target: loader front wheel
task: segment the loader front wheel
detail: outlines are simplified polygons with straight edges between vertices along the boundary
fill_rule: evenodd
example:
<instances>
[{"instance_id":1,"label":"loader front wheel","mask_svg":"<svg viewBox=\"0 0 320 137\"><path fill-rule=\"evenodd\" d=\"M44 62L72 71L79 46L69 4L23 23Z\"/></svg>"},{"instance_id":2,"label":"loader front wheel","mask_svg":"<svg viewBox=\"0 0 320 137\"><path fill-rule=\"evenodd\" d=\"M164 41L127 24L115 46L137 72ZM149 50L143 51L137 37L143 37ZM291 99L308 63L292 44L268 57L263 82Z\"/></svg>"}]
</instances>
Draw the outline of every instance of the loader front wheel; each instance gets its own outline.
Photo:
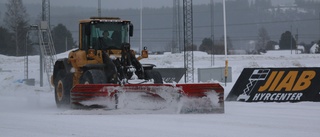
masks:
<instances>
[{"instance_id":1,"label":"loader front wheel","mask_svg":"<svg viewBox=\"0 0 320 137\"><path fill-rule=\"evenodd\" d=\"M89 70L85 72L84 73L80 79L79 83L82 84L105 84L106 82L106 78L105 73L101 70Z\"/></svg>"},{"instance_id":2,"label":"loader front wheel","mask_svg":"<svg viewBox=\"0 0 320 137\"><path fill-rule=\"evenodd\" d=\"M58 72L57 75L55 83L55 98L56 104L58 108L67 107L70 105L70 91L72 83L68 77L65 77L66 75L65 71L62 70Z\"/></svg>"},{"instance_id":3,"label":"loader front wheel","mask_svg":"<svg viewBox=\"0 0 320 137\"><path fill-rule=\"evenodd\" d=\"M159 84L163 84L162 75L160 74L161 73L155 70L146 70L145 73L147 78L149 79L153 79L154 81L154 83Z\"/></svg>"}]
</instances>

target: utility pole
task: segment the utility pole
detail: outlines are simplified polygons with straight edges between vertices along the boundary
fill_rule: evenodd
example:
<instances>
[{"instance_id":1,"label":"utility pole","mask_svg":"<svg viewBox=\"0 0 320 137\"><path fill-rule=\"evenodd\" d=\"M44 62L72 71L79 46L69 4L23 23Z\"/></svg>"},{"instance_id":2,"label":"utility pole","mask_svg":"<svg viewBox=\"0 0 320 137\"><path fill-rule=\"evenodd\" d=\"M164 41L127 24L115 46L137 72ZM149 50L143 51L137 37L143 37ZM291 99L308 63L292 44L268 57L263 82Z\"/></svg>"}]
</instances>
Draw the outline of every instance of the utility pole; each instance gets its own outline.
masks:
<instances>
[{"instance_id":1,"label":"utility pole","mask_svg":"<svg viewBox=\"0 0 320 137\"><path fill-rule=\"evenodd\" d=\"M184 65L186 69L185 78L185 83L191 82L192 84L194 81L194 72L193 47L194 49L193 40L193 7L192 0L183 0L183 12L184 30Z\"/></svg>"},{"instance_id":2,"label":"utility pole","mask_svg":"<svg viewBox=\"0 0 320 137\"><path fill-rule=\"evenodd\" d=\"M50 26L50 0L42 0L42 21L46 21L49 28ZM44 58L43 54L44 56L43 52L41 55L40 53L40 87L44 86L43 85L43 79L44 65L47 65L44 62ZM43 33L42 35L44 36L43 39L47 40L48 38L49 37L44 37L47 35L44 35L44 32L41 33ZM40 44L39 46L41 46ZM41 25L40 26L41 28Z\"/></svg>"},{"instance_id":3,"label":"utility pole","mask_svg":"<svg viewBox=\"0 0 320 137\"><path fill-rule=\"evenodd\" d=\"M213 0L209 1L212 3L210 3L211 9L210 7L211 19L211 37L212 41L211 50L211 66L215 65L214 64L214 51L213 53L214 49L214 5Z\"/></svg>"},{"instance_id":4,"label":"utility pole","mask_svg":"<svg viewBox=\"0 0 320 137\"><path fill-rule=\"evenodd\" d=\"M49 28L51 24L50 23L50 0L42 0L42 21L47 21Z\"/></svg>"},{"instance_id":5,"label":"utility pole","mask_svg":"<svg viewBox=\"0 0 320 137\"><path fill-rule=\"evenodd\" d=\"M180 53L181 51L180 42L181 44L180 39L180 26L181 22L180 15L180 0L173 0L173 39L171 51L173 53Z\"/></svg>"},{"instance_id":6,"label":"utility pole","mask_svg":"<svg viewBox=\"0 0 320 137\"><path fill-rule=\"evenodd\" d=\"M140 0L140 47L139 51L142 51L142 46L143 48L142 43L142 36L143 38L142 29L142 20L143 22L142 17L143 4L143 0Z\"/></svg>"},{"instance_id":7,"label":"utility pole","mask_svg":"<svg viewBox=\"0 0 320 137\"><path fill-rule=\"evenodd\" d=\"M101 17L101 0L98 0L98 17Z\"/></svg>"},{"instance_id":8,"label":"utility pole","mask_svg":"<svg viewBox=\"0 0 320 137\"><path fill-rule=\"evenodd\" d=\"M50 28L50 1L48 0L42 0L42 20L38 26L38 36L40 51L40 85L42 88L43 84L43 73L45 69L45 71L47 75L48 82L50 83L50 76L52 72L55 60L56 60L56 54ZM52 90L52 88L50 85L50 89Z\"/></svg>"},{"instance_id":9,"label":"utility pole","mask_svg":"<svg viewBox=\"0 0 320 137\"><path fill-rule=\"evenodd\" d=\"M296 51L295 49L296 53L297 55L298 53L298 44L299 46L298 41L298 36L299 38L298 34L299 36L298 28L297 27L296 32L297 34L295 35L296 43ZM301 50L301 52L302 52L302 51Z\"/></svg>"},{"instance_id":10,"label":"utility pole","mask_svg":"<svg viewBox=\"0 0 320 137\"><path fill-rule=\"evenodd\" d=\"M293 35L292 30L292 25L290 25L290 34L291 32L290 37L290 43L291 55L292 53L292 42L293 38L292 40Z\"/></svg>"},{"instance_id":11,"label":"utility pole","mask_svg":"<svg viewBox=\"0 0 320 137\"><path fill-rule=\"evenodd\" d=\"M227 38L226 23L226 4L225 0L223 0L223 22L224 26L223 24L224 28L224 39L225 55L225 87L226 85L228 73L228 65L227 50Z\"/></svg>"}]
</instances>

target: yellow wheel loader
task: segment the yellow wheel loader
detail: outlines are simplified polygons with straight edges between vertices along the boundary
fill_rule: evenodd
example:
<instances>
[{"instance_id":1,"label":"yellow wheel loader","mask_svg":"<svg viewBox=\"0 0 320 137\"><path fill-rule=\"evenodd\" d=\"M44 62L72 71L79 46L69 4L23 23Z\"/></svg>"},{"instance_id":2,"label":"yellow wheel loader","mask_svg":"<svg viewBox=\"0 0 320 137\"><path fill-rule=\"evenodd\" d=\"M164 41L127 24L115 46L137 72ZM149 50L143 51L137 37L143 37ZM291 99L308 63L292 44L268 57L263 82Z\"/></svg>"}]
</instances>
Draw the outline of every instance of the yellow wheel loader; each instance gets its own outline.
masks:
<instances>
[{"instance_id":1,"label":"yellow wheel loader","mask_svg":"<svg viewBox=\"0 0 320 137\"><path fill-rule=\"evenodd\" d=\"M222 87L217 83L172 84L164 84L162 78L161 74L152 68L156 65L148 64L142 64L138 61L149 56L146 48L142 50L140 55L137 57L131 48L130 39L133 35L133 26L130 21L121 19L116 17L93 17L89 19L80 20L79 27L79 48L70 52L67 58L58 59L55 63L51 83L55 89L55 99L57 107L86 108L120 109L153 110L171 109L178 113L224 113L224 92Z\"/></svg>"}]
</instances>

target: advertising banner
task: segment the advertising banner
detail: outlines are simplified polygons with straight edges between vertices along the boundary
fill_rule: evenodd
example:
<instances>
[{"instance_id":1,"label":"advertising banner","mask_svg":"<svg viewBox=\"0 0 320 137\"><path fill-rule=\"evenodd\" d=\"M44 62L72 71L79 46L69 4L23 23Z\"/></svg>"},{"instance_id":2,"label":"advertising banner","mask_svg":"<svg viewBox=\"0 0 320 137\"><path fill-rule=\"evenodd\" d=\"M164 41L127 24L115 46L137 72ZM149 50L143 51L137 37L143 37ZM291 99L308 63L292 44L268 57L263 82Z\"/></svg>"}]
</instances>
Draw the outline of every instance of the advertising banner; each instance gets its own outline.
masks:
<instances>
[{"instance_id":1,"label":"advertising banner","mask_svg":"<svg viewBox=\"0 0 320 137\"><path fill-rule=\"evenodd\" d=\"M234 85L226 99L226 101L234 101L257 102L288 102L311 101L320 101L320 68L316 67L311 68L244 68L241 74Z\"/></svg>"},{"instance_id":2,"label":"advertising banner","mask_svg":"<svg viewBox=\"0 0 320 137\"><path fill-rule=\"evenodd\" d=\"M172 83L174 82L179 83L179 82L183 76L185 74L186 70L185 68L154 68L154 70L159 71L159 72L162 76L164 82L165 81L167 83Z\"/></svg>"}]
</instances>

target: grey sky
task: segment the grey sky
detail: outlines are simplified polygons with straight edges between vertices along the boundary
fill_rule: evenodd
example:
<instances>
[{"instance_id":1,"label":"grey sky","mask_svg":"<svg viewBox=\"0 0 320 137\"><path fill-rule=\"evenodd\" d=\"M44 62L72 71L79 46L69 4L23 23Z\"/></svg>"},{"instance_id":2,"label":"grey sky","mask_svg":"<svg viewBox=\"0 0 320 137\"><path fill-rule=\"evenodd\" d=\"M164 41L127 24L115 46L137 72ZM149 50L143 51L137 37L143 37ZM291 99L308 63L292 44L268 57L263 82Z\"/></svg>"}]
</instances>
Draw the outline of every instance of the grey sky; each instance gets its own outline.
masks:
<instances>
[{"instance_id":1,"label":"grey sky","mask_svg":"<svg viewBox=\"0 0 320 137\"><path fill-rule=\"evenodd\" d=\"M140 0L101 0L101 7L104 9L116 9L135 8L140 8ZM97 7L98 3L98 0L50 0L51 7L52 6L71 6L90 7ZM172 0L142 0L143 4L143 7L153 7L172 6L173 3ZM196 4L205 4L210 3L210 0L194 0L193 3ZM40 3L43 1L41 0L25 0L22 2L27 3ZM216 1L222 1L220 0L213 0Z\"/></svg>"},{"instance_id":2,"label":"grey sky","mask_svg":"<svg viewBox=\"0 0 320 137\"><path fill-rule=\"evenodd\" d=\"M134 8L132 9L140 8L140 2L141 0L101 0L101 5L102 9L121 9ZM70 6L89 7L97 7L98 3L98 0L50 0L51 7L52 6ZM143 7L159 8L164 6L165 7L170 7L174 4L172 0L142 0L143 3ZM293 0L276 0L272 1L277 3L275 4L291 4L295 1ZM193 0L193 4L197 5L200 4L206 4L210 3L211 0ZM36 3L41 4L42 0L23 0L24 3ZM222 0L213 0L216 2L222 2Z\"/></svg>"}]
</instances>

